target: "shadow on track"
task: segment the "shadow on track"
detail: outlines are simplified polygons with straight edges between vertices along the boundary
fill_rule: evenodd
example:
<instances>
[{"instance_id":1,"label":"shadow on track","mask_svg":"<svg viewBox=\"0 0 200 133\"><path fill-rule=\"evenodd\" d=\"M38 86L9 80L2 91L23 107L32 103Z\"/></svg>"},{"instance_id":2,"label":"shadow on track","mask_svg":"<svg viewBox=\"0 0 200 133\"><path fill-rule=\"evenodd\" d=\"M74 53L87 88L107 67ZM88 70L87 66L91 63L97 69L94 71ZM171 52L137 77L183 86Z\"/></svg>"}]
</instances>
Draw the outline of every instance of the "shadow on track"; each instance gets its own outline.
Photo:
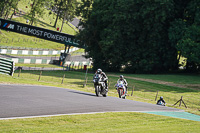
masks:
<instances>
[{"instance_id":1,"label":"shadow on track","mask_svg":"<svg viewBox=\"0 0 200 133\"><path fill-rule=\"evenodd\" d=\"M82 92L70 91L69 92L78 94L90 96L96 97L96 95L95 94L91 94Z\"/></svg>"}]
</instances>

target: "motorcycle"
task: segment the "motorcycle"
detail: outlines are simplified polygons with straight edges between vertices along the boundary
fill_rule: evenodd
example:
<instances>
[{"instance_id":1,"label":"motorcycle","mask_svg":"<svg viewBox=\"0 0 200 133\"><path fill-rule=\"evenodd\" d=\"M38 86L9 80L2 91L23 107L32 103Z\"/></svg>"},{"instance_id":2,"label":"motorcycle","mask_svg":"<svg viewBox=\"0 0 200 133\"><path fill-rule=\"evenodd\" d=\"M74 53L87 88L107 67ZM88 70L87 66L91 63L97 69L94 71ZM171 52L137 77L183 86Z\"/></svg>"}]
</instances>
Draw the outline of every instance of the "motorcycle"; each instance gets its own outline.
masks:
<instances>
[{"instance_id":1,"label":"motorcycle","mask_svg":"<svg viewBox=\"0 0 200 133\"><path fill-rule=\"evenodd\" d=\"M119 95L119 98L125 99L126 97L126 90L125 85L121 82L118 83L114 86L117 87L117 91Z\"/></svg>"},{"instance_id":2,"label":"motorcycle","mask_svg":"<svg viewBox=\"0 0 200 133\"><path fill-rule=\"evenodd\" d=\"M104 97L108 96L107 95L106 85L102 76L100 75L102 74L96 74L93 79L93 81L95 89L96 96L99 97L100 95L100 94Z\"/></svg>"},{"instance_id":3,"label":"motorcycle","mask_svg":"<svg viewBox=\"0 0 200 133\"><path fill-rule=\"evenodd\" d=\"M161 101L160 101L156 104L158 105L165 106L165 103Z\"/></svg>"}]
</instances>

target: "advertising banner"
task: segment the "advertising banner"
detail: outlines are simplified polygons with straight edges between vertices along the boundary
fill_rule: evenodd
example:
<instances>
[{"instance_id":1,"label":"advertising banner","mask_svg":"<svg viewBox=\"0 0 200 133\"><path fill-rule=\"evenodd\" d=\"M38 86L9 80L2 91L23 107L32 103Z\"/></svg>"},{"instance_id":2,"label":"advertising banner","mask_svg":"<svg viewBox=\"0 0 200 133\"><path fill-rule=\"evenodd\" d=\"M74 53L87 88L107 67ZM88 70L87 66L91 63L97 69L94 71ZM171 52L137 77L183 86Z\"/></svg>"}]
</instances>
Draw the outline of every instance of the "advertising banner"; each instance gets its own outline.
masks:
<instances>
[{"instance_id":1,"label":"advertising banner","mask_svg":"<svg viewBox=\"0 0 200 133\"><path fill-rule=\"evenodd\" d=\"M7 20L0 18L0 29L1 29L9 31L16 32L18 33L27 35L37 37L43 39L60 43L67 45L76 47L80 47L78 43L79 41L74 39L76 38L72 35L67 34L42 28L25 24L8 20Z\"/></svg>"}]
</instances>

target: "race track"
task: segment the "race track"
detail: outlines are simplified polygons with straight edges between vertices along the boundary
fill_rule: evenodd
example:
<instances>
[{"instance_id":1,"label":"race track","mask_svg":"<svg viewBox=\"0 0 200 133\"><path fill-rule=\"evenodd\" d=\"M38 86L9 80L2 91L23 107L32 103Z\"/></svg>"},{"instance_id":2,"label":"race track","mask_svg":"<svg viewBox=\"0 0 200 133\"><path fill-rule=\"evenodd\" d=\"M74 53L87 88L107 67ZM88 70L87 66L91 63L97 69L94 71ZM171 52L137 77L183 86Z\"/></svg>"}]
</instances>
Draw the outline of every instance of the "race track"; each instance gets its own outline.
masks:
<instances>
[{"instance_id":1,"label":"race track","mask_svg":"<svg viewBox=\"0 0 200 133\"><path fill-rule=\"evenodd\" d=\"M128 111L132 112L157 111L183 111L178 109L160 106L157 105L140 102L130 100L126 100L114 97L96 97L96 94L67 89L52 87L41 86L21 85L8 85L0 84L0 118L24 117L33 116L51 115L62 114L84 113L99 112L113 112Z\"/></svg>"}]
</instances>

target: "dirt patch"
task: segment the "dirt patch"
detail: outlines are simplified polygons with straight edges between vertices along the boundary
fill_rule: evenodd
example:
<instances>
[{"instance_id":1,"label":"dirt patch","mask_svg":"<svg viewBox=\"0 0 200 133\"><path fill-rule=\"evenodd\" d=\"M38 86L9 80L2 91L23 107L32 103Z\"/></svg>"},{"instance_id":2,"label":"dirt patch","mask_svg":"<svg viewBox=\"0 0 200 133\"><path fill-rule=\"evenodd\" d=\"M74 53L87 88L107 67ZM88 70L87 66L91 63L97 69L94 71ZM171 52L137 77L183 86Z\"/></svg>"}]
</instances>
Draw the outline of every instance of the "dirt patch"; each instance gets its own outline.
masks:
<instances>
[{"instance_id":1,"label":"dirt patch","mask_svg":"<svg viewBox=\"0 0 200 133\"><path fill-rule=\"evenodd\" d=\"M168 82L159 80L155 80L149 79L139 78L126 76L127 79L132 79L136 80L149 82L159 84L170 86L184 88L195 90L199 90L200 92L200 84L177 84L172 82ZM109 73L109 76L118 77L117 75L110 75Z\"/></svg>"}]
</instances>

